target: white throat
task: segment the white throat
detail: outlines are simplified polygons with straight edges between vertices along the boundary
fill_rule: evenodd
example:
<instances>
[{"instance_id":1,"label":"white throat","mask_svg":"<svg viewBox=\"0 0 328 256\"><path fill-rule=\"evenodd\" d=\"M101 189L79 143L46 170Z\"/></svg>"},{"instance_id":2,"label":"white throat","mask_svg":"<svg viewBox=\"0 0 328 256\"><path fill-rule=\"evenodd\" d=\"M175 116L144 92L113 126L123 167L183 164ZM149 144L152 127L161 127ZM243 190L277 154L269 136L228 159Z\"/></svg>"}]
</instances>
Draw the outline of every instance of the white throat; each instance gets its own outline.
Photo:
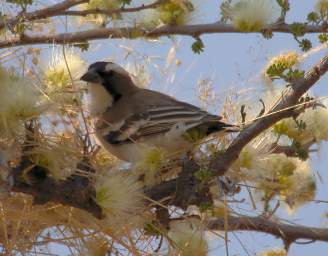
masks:
<instances>
[{"instance_id":1,"label":"white throat","mask_svg":"<svg viewBox=\"0 0 328 256\"><path fill-rule=\"evenodd\" d=\"M97 83L91 83L89 84L90 102L90 111L91 115L96 115L104 113L107 109L113 105L113 98L103 86Z\"/></svg>"}]
</instances>

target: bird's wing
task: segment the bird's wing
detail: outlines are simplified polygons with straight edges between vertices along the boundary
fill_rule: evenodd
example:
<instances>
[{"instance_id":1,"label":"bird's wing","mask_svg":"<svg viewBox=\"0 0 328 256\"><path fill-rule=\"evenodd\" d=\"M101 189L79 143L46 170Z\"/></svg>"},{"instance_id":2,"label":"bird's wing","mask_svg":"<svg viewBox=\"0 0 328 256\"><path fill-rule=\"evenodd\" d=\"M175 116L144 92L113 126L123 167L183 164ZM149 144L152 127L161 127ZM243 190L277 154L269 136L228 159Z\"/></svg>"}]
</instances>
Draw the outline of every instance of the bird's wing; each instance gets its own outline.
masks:
<instances>
[{"instance_id":1,"label":"bird's wing","mask_svg":"<svg viewBox=\"0 0 328 256\"><path fill-rule=\"evenodd\" d=\"M116 144L127 142L134 142L147 136L152 136L166 133L176 126L181 124L184 128L185 131L196 126L200 125L205 122L218 122L221 118L221 117L210 114L194 106L182 103L184 104L171 105L149 106L145 112L131 115L126 119L118 129L109 131L105 136L104 134L105 139L111 143Z\"/></svg>"}]
</instances>

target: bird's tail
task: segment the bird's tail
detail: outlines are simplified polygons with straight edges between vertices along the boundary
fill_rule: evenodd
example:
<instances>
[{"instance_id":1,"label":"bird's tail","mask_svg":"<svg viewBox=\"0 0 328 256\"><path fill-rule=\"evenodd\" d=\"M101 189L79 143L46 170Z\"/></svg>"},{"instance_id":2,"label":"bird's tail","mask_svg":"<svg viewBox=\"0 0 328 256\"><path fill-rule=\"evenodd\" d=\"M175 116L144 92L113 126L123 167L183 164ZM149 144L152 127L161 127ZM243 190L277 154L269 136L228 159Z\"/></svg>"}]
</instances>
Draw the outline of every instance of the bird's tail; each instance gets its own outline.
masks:
<instances>
[{"instance_id":1,"label":"bird's tail","mask_svg":"<svg viewBox=\"0 0 328 256\"><path fill-rule=\"evenodd\" d=\"M224 122L216 120L215 122L211 121L210 121L206 124L207 128L206 134L208 135L213 133L222 132L226 133L239 132L242 130L242 127L238 125L224 123Z\"/></svg>"}]
</instances>

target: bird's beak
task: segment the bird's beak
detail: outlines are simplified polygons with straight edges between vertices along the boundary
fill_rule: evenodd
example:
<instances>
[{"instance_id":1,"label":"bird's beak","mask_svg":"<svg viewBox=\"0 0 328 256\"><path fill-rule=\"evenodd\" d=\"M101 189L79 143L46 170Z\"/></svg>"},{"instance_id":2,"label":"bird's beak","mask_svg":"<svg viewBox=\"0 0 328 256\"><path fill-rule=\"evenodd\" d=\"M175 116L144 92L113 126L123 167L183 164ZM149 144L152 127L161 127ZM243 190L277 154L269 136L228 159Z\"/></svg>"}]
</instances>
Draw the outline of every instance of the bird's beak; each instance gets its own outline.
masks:
<instances>
[{"instance_id":1,"label":"bird's beak","mask_svg":"<svg viewBox=\"0 0 328 256\"><path fill-rule=\"evenodd\" d=\"M79 79L86 82L99 82L99 77L98 73L93 70L89 70Z\"/></svg>"}]
</instances>

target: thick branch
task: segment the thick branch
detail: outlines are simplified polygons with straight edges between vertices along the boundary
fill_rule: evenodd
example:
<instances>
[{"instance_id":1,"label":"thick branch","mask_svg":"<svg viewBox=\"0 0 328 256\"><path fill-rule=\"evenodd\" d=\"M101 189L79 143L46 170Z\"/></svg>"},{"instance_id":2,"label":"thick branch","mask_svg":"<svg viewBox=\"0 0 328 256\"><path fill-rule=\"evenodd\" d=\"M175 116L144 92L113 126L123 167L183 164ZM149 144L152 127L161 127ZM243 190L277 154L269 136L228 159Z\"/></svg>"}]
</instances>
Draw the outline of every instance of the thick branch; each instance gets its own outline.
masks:
<instances>
[{"instance_id":1,"label":"thick branch","mask_svg":"<svg viewBox=\"0 0 328 256\"><path fill-rule=\"evenodd\" d=\"M307 239L315 241L323 241L328 242L328 229L322 228L317 228L309 227L298 225L294 225L286 224L261 217L252 217L244 216L238 217L230 216L228 219L228 231L253 231L267 233L271 234L284 240L291 243L299 239ZM209 219L206 226L208 230L225 230L224 218L213 218Z\"/></svg>"},{"instance_id":2,"label":"thick branch","mask_svg":"<svg viewBox=\"0 0 328 256\"><path fill-rule=\"evenodd\" d=\"M61 44L82 42L92 40L113 38L111 39L122 38L127 38L134 39L138 37L144 37L148 38L155 37L173 35L198 36L203 34L224 33L242 33L236 29L231 25L216 22L215 23L192 25L181 25L177 26L165 25L154 29L150 31L133 27L111 28L104 28L92 29L84 31L66 33L62 33L51 35L24 35L0 42L0 48L4 48L24 45L41 44L48 44L52 43ZM275 25L270 28L271 32L291 33L291 31L288 24L281 24L279 25ZM327 31L327 28L320 26L315 26L309 25L305 27L305 33L321 33Z\"/></svg>"},{"instance_id":3,"label":"thick branch","mask_svg":"<svg viewBox=\"0 0 328 256\"><path fill-rule=\"evenodd\" d=\"M253 139L261 133L282 119L293 115L295 105L304 93L310 89L320 78L323 75L328 71L328 54L320 62L320 63L314 66L307 72L303 78L294 82L288 86L284 94L274 108L261 118L255 121L241 132L228 148L224 154L218 154L211 163L210 167L214 174L218 176L223 175L228 170L231 165L238 157L243 148Z\"/></svg>"},{"instance_id":4,"label":"thick branch","mask_svg":"<svg viewBox=\"0 0 328 256\"><path fill-rule=\"evenodd\" d=\"M73 175L62 181L55 180L48 175L48 171L43 167L33 164L27 156L24 156L21 161L19 166L18 166L11 171L13 183L11 191L20 192L32 195L35 204L43 204L49 202L54 202L79 208L87 211L96 217L99 218L103 217L102 210L95 200L95 191L92 180L86 176ZM94 170L89 167L88 160L85 160L79 164L78 168L87 172L93 172ZM31 169L27 172L25 172L26 169Z\"/></svg>"}]
</instances>

